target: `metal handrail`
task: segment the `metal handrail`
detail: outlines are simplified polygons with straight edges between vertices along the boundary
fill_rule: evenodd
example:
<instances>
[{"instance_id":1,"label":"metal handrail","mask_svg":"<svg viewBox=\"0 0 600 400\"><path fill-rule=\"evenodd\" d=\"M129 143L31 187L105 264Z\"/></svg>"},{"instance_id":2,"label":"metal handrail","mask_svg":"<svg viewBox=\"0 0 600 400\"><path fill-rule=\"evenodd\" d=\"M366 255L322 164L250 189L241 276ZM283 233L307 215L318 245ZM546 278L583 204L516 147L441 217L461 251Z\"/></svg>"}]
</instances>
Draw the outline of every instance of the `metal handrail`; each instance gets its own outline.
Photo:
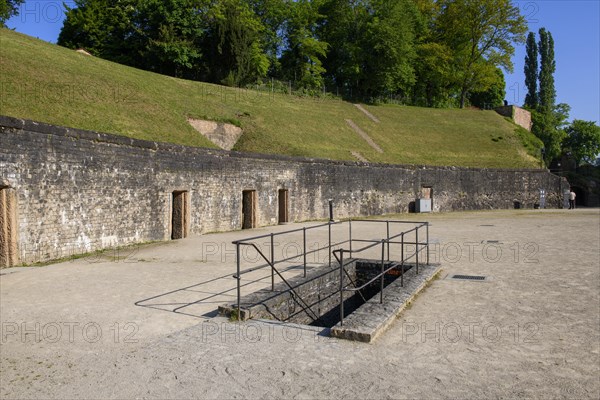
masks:
<instances>
[{"instance_id":1,"label":"metal handrail","mask_svg":"<svg viewBox=\"0 0 600 400\"><path fill-rule=\"evenodd\" d=\"M273 236L279 236L283 235L297 232L305 230L310 230L327 226L341 224L344 222L342 221L330 221L326 223L313 226L294 229L282 232L271 233L243 239L241 240L233 241L232 244L235 244L254 240L259 239L265 238Z\"/></svg>"},{"instance_id":2,"label":"metal handrail","mask_svg":"<svg viewBox=\"0 0 600 400\"><path fill-rule=\"evenodd\" d=\"M238 243L238 245L244 245L253 246L256 250L271 267L273 271L277 274L286 285L293 294L292 298L296 301L307 315L314 320L319 318L312 310L308 304L296 293L294 289L280 273L275 267L264 255L256 245L252 243ZM241 299L238 296L238 302L237 306L238 314L238 321L241 317L239 314L240 307L240 303ZM311 313L308 312L307 309L311 311Z\"/></svg>"},{"instance_id":3,"label":"metal handrail","mask_svg":"<svg viewBox=\"0 0 600 400\"><path fill-rule=\"evenodd\" d=\"M275 274L279 277L289 289L293 295L292 297L309 317L314 320L319 318L305 301L297 293L276 267L276 264L286 262L303 257L304 277L306 277L307 255L329 249L329 267L332 263L331 256L335 257L340 267L340 321L343 325L343 295L345 291L357 292L365 299L360 291L377 280L381 278L381 290L380 301L383 301L384 277L386 273L400 265L402 269L401 277L403 286L404 262L416 257L416 270L418 274L419 262L419 253L427 249L427 265L429 261L429 222L424 222L389 220L351 219L346 221L330 221L322 224L275 233L260 235L231 242L236 246L236 261L237 267L236 274L232 276L237 279L237 298L238 320L241 320L241 276L248 273L268 267L271 269L271 290L274 290ZM345 267L343 260L344 252L349 253L352 260L352 253L358 253L375 247L381 244L382 248L381 261L381 272L375 277L360 287L356 286ZM303 232L303 250L301 254L279 260L275 260L274 238L296 232ZM367 222L386 223L387 233L385 239L378 240L352 239L352 222ZM252 246L266 263L266 264L241 271L241 261L240 246ZM307 251L306 240L306 232L328 226L328 243L321 247ZM348 222L348 239L333 243L331 229L332 225L339 225ZM387 260L390 261L390 245L401 244L401 262L394 262L389 268L384 269L386 246L387 248ZM269 260L253 241L270 237L271 245L271 256ZM413 224L418 225L390 237L390 224ZM416 245L415 252L405 258L404 251L405 245ZM420 242L418 237L419 229L426 227L426 242ZM404 236L415 231L415 241L404 241ZM352 249L353 242L366 243L371 243L359 249ZM345 274L354 288L344 287L343 280ZM339 249L333 250L333 247L342 246L348 244L349 249ZM401 236L401 241L393 240ZM336 255L340 253L340 258Z\"/></svg>"},{"instance_id":4,"label":"metal handrail","mask_svg":"<svg viewBox=\"0 0 600 400\"><path fill-rule=\"evenodd\" d=\"M416 273L419 274L419 253L426 249L427 251L427 264L429 264L429 222L421 223L417 226L393 236L389 236L389 221L384 221L366 220L370 222L387 222L388 226L387 233L387 239L376 240L354 239L349 239L350 243L350 249L338 249L333 252L339 264L340 272L340 281L339 285L340 299L340 325L343 326L344 316L344 292L348 291L352 292L359 291L378 280L381 282L380 293L380 303L383 303L384 287L384 282L385 274L401 265L401 286L403 286L403 279L405 262L415 257ZM382 247L381 266L381 272L360 287L349 288L344 286L343 281L342 271L345 271L345 266L352 262L344 263L344 251L351 254L364 251L377 246L379 243ZM388 249L388 263L389 261L389 244L401 244L401 258L400 262L393 262L391 266L386 269L384 268L385 260L385 250L386 244ZM405 257L404 248L406 244L412 244L416 245L415 252ZM352 249L351 245L352 241L372 243L359 249ZM426 228L426 240L424 243L419 241L418 235L419 230L424 227ZM404 242L404 236L414 231L415 233L415 242ZM401 236L400 242L390 240ZM340 254L339 259L336 253Z\"/></svg>"},{"instance_id":5,"label":"metal handrail","mask_svg":"<svg viewBox=\"0 0 600 400\"><path fill-rule=\"evenodd\" d=\"M329 247L329 245L322 247L309 251L303 253L295 256L279 260L275 263L280 263L290 261L298 258L303 255L307 255L319 252ZM240 272L241 275L261 269L271 265L267 262L268 263L259 266L247 269ZM350 241L347 240L331 244L332 247L342 245L347 243ZM238 241L240 245L248 245L251 243L246 243L242 241Z\"/></svg>"}]
</instances>

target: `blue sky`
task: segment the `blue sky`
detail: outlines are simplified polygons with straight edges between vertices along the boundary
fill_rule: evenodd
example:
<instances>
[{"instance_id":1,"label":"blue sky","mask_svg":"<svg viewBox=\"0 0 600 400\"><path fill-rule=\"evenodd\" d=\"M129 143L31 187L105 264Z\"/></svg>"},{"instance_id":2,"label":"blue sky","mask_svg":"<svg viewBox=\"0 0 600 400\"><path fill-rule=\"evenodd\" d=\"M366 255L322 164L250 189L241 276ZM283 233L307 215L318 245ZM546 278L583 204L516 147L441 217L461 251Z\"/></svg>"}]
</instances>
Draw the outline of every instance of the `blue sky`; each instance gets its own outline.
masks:
<instances>
[{"instance_id":1,"label":"blue sky","mask_svg":"<svg viewBox=\"0 0 600 400\"><path fill-rule=\"evenodd\" d=\"M558 103L563 102L572 106L571 119L582 119L600 122L600 0L548 0L528 1L513 1L520 9L522 14L527 18L530 30L536 32L543 26L554 36L557 69L555 76ZM55 43L62 26L64 6L62 0L26 0L21 7L20 15L13 18L7 22L7 26L21 32L50 42ZM526 93L523 69L525 53L525 45L519 45L513 58L514 72L505 74L506 84L506 98L510 104L522 105ZM66 5L73 5L72 0L65 0Z\"/></svg>"}]
</instances>

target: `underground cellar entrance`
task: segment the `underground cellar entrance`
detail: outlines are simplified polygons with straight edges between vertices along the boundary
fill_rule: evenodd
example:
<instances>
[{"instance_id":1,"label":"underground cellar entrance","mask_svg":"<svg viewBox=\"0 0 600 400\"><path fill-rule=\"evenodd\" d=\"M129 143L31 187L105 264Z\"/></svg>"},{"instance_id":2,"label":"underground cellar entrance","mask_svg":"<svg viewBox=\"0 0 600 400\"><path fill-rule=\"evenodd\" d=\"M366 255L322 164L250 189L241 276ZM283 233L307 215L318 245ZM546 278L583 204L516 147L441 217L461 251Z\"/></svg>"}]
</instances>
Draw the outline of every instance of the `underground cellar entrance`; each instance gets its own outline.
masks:
<instances>
[{"instance_id":1,"label":"underground cellar entrance","mask_svg":"<svg viewBox=\"0 0 600 400\"><path fill-rule=\"evenodd\" d=\"M354 220L323 224L275 234L269 234L234 242L237 252L237 273L233 276L237 281L237 302L220 306L219 313L239 322L251 319L263 319L322 327L332 336L369 342L379 335L426 284L440 272L439 264L429 264L429 223L368 220ZM361 223L381 223L383 239L361 239L358 231ZM285 246L286 234L290 240L303 243L300 253L289 257L284 254L277 257L276 244ZM318 249L307 245L307 236L319 230L328 230L328 241ZM267 263L242 270L241 266L248 254L246 246L253 248L258 258ZM325 252L325 263L307 263L308 255ZM254 287L260 283L263 288L242 295L242 290ZM270 272L270 285L265 287L269 276L264 274L265 270ZM300 258L303 264L296 263Z\"/></svg>"},{"instance_id":2,"label":"underground cellar entrance","mask_svg":"<svg viewBox=\"0 0 600 400\"><path fill-rule=\"evenodd\" d=\"M374 279L380 271L381 263L374 260L356 260L354 268L355 275L351 285L354 287L365 287L351 293L349 297L344 299L343 306L345 316L350 315L364 304L378 295L381 296L381 284L380 280ZM340 304L336 303L330 310L323 313L315 320L307 324L313 326L331 328L340 322ZM384 263L384 269L389 271L384 274L383 285L384 289L399 278L403 278L405 273L412 269L413 265L407 264L403 266L391 263Z\"/></svg>"}]
</instances>

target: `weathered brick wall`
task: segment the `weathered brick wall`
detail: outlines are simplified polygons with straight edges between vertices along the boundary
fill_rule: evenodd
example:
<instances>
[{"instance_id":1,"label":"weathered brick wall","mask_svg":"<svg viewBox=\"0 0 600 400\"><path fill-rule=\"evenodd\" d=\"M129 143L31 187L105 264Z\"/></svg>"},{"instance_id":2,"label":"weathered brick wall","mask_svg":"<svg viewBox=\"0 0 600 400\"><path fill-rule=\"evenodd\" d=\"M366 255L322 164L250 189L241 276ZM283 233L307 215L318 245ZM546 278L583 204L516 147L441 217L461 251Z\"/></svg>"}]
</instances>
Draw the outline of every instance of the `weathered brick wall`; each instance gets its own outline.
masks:
<instances>
[{"instance_id":1,"label":"weathered brick wall","mask_svg":"<svg viewBox=\"0 0 600 400\"><path fill-rule=\"evenodd\" d=\"M515 107L513 117L513 121L514 119L515 123L523 127L529 131L531 131L532 127L532 122L531 113L528 111L519 107Z\"/></svg>"},{"instance_id":2,"label":"weathered brick wall","mask_svg":"<svg viewBox=\"0 0 600 400\"><path fill-rule=\"evenodd\" d=\"M411 201L419 196L422 186L432 186L434 211L511 208L515 199L528 208L538 201L539 188L546 188L548 207L561 207L564 181L542 170L498 170L380 165L250 154L195 148L137 140L106 134L60 127L0 116L0 186L14 189L17 200L17 240L22 263L32 263L110 247L155 240L168 240L171 236L172 192L182 190L190 191L190 234L241 229L242 190L256 190L258 198L257 221L259 226L277 224L277 194L279 189L289 189L289 221L326 218L328 214L327 199L334 199L336 217L342 217L407 212Z\"/></svg>"},{"instance_id":3,"label":"weathered brick wall","mask_svg":"<svg viewBox=\"0 0 600 400\"><path fill-rule=\"evenodd\" d=\"M512 119L516 124L521 126L531 132L532 124L531 113L525 109L515 106L511 105L509 106L504 106L498 107L494 110L501 115Z\"/></svg>"}]
</instances>

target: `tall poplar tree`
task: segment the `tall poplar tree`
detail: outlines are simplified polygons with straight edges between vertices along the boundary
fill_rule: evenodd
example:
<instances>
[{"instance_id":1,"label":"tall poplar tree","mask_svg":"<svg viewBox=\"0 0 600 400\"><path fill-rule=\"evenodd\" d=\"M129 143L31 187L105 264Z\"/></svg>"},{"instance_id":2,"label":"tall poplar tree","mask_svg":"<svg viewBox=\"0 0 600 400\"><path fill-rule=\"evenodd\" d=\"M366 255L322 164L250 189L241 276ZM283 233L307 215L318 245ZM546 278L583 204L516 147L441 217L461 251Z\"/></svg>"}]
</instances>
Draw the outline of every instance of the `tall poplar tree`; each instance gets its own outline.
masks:
<instances>
[{"instance_id":1,"label":"tall poplar tree","mask_svg":"<svg viewBox=\"0 0 600 400\"><path fill-rule=\"evenodd\" d=\"M535 110L538 105L538 49L534 32L529 32L526 44L526 53L524 70L525 76L525 84L528 91L526 96L524 106Z\"/></svg>"},{"instance_id":2,"label":"tall poplar tree","mask_svg":"<svg viewBox=\"0 0 600 400\"><path fill-rule=\"evenodd\" d=\"M539 31L540 40L539 41L540 62L539 83L539 104L542 109L548 110L552 110L554 107L556 99L556 92L554 82L554 74L556 70L556 65L554 57L554 42L551 33L542 27Z\"/></svg>"},{"instance_id":3,"label":"tall poplar tree","mask_svg":"<svg viewBox=\"0 0 600 400\"><path fill-rule=\"evenodd\" d=\"M543 141L545 149L545 160L548 166L551 161L560 155L562 142L566 135L564 131L565 121L567 120L570 107L565 104L556 105L556 92L554 82L554 73L556 70L556 66L554 54L554 41L551 33L544 28L539 29L539 39L538 48L540 60L538 104L536 110L532 113L533 125L533 133Z\"/></svg>"}]
</instances>

